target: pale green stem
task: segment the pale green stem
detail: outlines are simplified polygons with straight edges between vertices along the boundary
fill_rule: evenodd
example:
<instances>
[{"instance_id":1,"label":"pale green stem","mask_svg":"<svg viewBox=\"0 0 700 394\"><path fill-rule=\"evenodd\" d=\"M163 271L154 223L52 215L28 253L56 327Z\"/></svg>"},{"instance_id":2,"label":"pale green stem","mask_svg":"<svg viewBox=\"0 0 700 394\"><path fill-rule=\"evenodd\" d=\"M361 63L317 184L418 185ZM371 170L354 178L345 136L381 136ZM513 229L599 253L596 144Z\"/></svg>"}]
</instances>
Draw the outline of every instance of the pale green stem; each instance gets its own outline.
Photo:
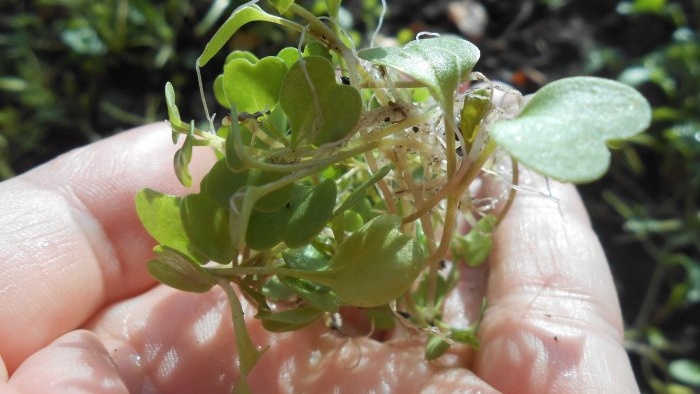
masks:
<instances>
[{"instance_id":1,"label":"pale green stem","mask_svg":"<svg viewBox=\"0 0 700 394\"><path fill-rule=\"evenodd\" d=\"M245 324L244 315L241 303L230 284L226 281L222 280L218 280L217 282L227 295L231 310L232 321L234 328L237 352L239 357L240 373L239 383L243 386L242 390L236 390L239 392L245 392L249 391L246 379L249 374L257 362L261 354L253 343Z\"/></svg>"}]
</instances>

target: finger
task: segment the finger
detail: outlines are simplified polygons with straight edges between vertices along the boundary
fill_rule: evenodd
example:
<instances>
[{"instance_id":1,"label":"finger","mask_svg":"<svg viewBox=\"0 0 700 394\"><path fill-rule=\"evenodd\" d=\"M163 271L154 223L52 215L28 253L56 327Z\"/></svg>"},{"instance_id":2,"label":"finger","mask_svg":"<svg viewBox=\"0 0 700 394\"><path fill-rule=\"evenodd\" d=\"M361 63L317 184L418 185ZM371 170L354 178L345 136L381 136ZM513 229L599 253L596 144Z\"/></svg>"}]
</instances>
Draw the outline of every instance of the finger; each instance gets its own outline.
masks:
<instances>
[{"instance_id":1,"label":"finger","mask_svg":"<svg viewBox=\"0 0 700 394\"><path fill-rule=\"evenodd\" d=\"M123 382L108 352L101 341L92 333L88 331L81 330L71 332L62 336L45 348L36 353L26 360L16 371L4 387L0 386L0 392L5 393L4 388L9 392L24 393L89 393L100 394L129 392Z\"/></svg>"},{"instance_id":2,"label":"finger","mask_svg":"<svg viewBox=\"0 0 700 394\"><path fill-rule=\"evenodd\" d=\"M0 326L0 352L10 373L28 355L67 331L80 325L104 305L142 291L153 284L146 272L144 263L150 256L153 242L140 225L134 209L134 196L140 188L151 187L168 192L182 192L172 170L173 145L166 124L158 124L140 128L73 151L27 173L0 184L0 273L0 315L5 319Z\"/></svg>"},{"instance_id":3,"label":"finger","mask_svg":"<svg viewBox=\"0 0 700 394\"><path fill-rule=\"evenodd\" d=\"M96 318L89 326L104 342L129 392L152 391L174 393L209 392L230 392L239 374L233 330L226 296L217 288L203 295L183 293L159 286L137 298L119 303ZM415 338L383 343L364 337L349 338L330 331L321 323L290 333L269 333L253 318L254 310L243 301L248 329L255 344L265 351L248 378L251 391L264 393L335 392L341 388L350 392L414 392L423 386L429 392L445 392L441 388L477 388L483 392L494 391L468 371L455 367L449 360L439 363L426 362L423 355L425 345Z\"/></svg>"},{"instance_id":4,"label":"finger","mask_svg":"<svg viewBox=\"0 0 700 394\"><path fill-rule=\"evenodd\" d=\"M623 345L621 314L614 286L604 253L591 227L584 207L574 187L553 182L547 183L539 176L525 174L523 187L495 235L495 249L491 257L487 296L489 305L480 329L482 348L476 357L475 372L500 391L525 393L638 392Z\"/></svg>"}]
</instances>

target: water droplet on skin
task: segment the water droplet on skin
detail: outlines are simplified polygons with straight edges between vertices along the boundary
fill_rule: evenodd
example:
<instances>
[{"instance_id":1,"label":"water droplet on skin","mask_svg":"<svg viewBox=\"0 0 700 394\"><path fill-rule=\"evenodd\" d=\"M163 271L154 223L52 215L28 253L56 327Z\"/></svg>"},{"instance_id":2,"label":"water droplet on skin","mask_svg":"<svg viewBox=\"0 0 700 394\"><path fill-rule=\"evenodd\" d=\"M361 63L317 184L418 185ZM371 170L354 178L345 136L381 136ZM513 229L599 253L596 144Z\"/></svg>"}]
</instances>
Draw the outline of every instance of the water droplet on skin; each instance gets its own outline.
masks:
<instances>
[{"instance_id":1,"label":"water droplet on skin","mask_svg":"<svg viewBox=\"0 0 700 394\"><path fill-rule=\"evenodd\" d=\"M142 365L142 360L140 355L136 354L135 355L131 355L131 358L134 364L135 365L141 367Z\"/></svg>"}]
</instances>

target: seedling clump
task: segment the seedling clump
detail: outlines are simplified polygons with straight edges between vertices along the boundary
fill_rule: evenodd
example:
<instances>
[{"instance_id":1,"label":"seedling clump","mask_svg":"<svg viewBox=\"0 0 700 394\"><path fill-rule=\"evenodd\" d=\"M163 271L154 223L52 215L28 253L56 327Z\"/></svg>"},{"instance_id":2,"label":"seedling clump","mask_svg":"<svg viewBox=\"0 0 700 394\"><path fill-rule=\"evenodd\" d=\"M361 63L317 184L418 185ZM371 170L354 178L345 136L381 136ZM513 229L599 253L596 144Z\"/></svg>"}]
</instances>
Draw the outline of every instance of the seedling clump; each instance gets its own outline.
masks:
<instances>
[{"instance_id":1,"label":"seedling clump","mask_svg":"<svg viewBox=\"0 0 700 394\"><path fill-rule=\"evenodd\" d=\"M518 92L507 90L522 107L515 116L493 99L496 86L473 69L479 59L479 49L458 37L421 36L402 47L370 47L358 51L337 22L341 0L326 0L328 15L319 18L291 0L268 0L264 7L254 0L236 9L208 43L197 62L197 74L243 25L262 20L299 34L299 47L284 48L275 56L259 58L248 52L229 52L222 72L212 84L216 102L227 115L217 122L204 104L207 120L203 127L181 120L172 84L166 84L165 93L173 139L185 138L174 159L175 172L184 186L192 183L188 168L195 146L209 146L220 158L201 182L199 193L180 197L145 189L136 196L137 211L148 232L157 240L156 258L148 263L150 274L165 284L184 291L203 292L220 285L229 296L241 369L241 388L260 354L247 334L238 293L257 309L257 317L270 332L296 330L339 312L340 307L372 308L427 336L426 358L438 358L454 342L476 346L477 321L469 329L455 328L441 320L442 301L456 283L458 264L479 265L485 261L492 246L491 236L507 209L494 213L492 203L484 205L470 195L469 187L485 169L494 166L494 153L512 157L511 192L501 199L513 201L519 163L545 176L561 181L583 183L602 177L609 164L608 142L627 139L648 127L651 110L642 95L615 81L589 77L566 78L545 86L524 105ZM456 230L460 216L472 225L465 235Z\"/></svg>"}]
</instances>

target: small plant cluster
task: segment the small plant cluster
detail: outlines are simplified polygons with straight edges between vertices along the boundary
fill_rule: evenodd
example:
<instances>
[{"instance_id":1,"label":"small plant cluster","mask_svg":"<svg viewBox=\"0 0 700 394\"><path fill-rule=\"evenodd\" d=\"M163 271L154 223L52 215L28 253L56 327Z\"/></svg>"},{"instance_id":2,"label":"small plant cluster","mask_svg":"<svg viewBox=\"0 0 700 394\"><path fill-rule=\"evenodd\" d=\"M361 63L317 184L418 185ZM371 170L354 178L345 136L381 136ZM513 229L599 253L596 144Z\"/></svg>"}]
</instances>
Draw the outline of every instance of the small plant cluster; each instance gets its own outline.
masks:
<instances>
[{"instance_id":1,"label":"small plant cluster","mask_svg":"<svg viewBox=\"0 0 700 394\"><path fill-rule=\"evenodd\" d=\"M277 55L260 58L248 52L235 51L227 55L223 71L212 84L217 103L228 113L217 123L205 104L206 126L181 120L171 83L164 88L174 142L185 138L174 159L175 172L184 186L192 183L188 168L195 146L209 146L219 159L202 181L198 193L176 197L145 188L136 197L137 212L149 233L158 241L157 258L147 263L150 274L165 284L184 291L203 292L220 285L229 297L241 369L240 388L261 354L246 331L239 297L245 297L255 308L264 328L278 332L300 329L346 307L367 308L427 336L426 358L435 360L456 342L478 347L475 333L478 322L467 328L451 326L441 319L442 302L458 280L459 264L479 265L485 261L492 247L491 236L515 196L519 164L553 179L580 183L593 181L604 174L609 163L608 143L623 140L643 131L650 123L650 109L644 98L630 87L613 81L590 77L567 78L545 86L524 105L517 91L507 91L521 107L516 117L494 99L495 85L474 70L480 50L462 38L424 34L402 47L374 47L358 50L337 22L341 0L326 0L327 16L318 17L292 0L268 0L264 7L253 1L238 7L212 38L197 61L197 74L244 24L259 21L272 23L299 34L299 46L282 49ZM470 195L470 185L487 169L494 166L497 152L512 158L508 194L484 199ZM456 229L461 217L471 228L465 235ZM497 213L493 207L500 201L507 207Z\"/></svg>"},{"instance_id":2,"label":"small plant cluster","mask_svg":"<svg viewBox=\"0 0 700 394\"><path fill-rule=\"evenodd\" d=\"M687 394L700 390L700 360L698 354L700 335L695 317L700 309L700 36L695 16L700 12L700 3L679 1L649 2L635 0L618 8L631 20L640 24L650 20L669 23L673 28L663 46L649 48L649 52L635 63L624 69L619 78L627 84L638 87L654 96L653 124L648 133L635 138L636 144L629 144L613 166L602 197L610 205L599 216L607 215L604 226L622 225L627 235L608 238L607 250L614 265L616 255L627 256L629 250L640 250L639 256L628 262L620 259L618 266L621 277L627 276L623 267L634 272L650 272L648 282L641 287L622 285L622 300L628 304L629 324L626 333L626 346L638 368L638 378L643 392ZM624 221L614 220L616 212Z\"/></svg>"}]
</instances>

